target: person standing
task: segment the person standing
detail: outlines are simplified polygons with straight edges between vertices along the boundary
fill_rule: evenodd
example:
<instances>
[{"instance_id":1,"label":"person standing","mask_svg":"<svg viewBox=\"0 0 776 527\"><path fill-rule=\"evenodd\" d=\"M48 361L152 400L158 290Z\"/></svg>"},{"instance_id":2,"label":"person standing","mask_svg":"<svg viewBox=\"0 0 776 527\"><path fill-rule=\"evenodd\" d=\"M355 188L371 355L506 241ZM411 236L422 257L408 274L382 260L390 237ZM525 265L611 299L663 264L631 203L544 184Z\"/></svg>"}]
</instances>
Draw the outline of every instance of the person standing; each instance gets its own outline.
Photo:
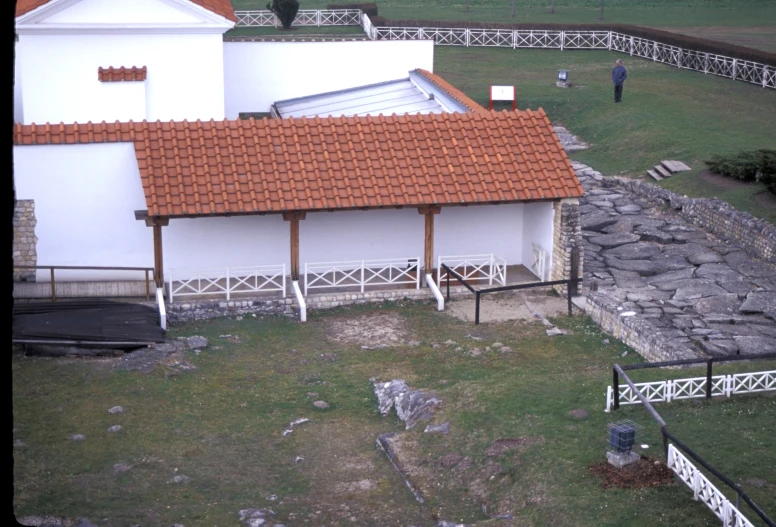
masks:
<instances>
[{"instance_id":1,"label":"person standing","mask_svg":"<svg viewBox=\"0 0 776 527\"><path fill-rule=\"evenodd\" d=\"M612 80L614 84L614 89L615 103L618 103L622 101L623 84L627 77L627 70L623 65L622 60L618 59L616 62L616 65L612 72Z\"/></svg>"}]
</instances>

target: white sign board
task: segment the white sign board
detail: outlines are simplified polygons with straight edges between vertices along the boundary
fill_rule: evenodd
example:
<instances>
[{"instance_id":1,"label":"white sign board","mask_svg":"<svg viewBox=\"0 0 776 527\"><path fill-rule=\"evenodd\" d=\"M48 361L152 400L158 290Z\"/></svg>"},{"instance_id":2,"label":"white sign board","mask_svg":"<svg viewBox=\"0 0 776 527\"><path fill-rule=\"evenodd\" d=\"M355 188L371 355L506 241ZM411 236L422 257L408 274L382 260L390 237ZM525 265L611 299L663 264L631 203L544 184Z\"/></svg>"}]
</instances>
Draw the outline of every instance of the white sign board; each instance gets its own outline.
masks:
<instances>
[{"instance_id":1,"label":"white sign board","mask_svg":"<svg viewBox=\"0 0 776 527\"><path fill-rule=\"evenodd\" d=\"M491 101L515 101L515 91L516 91L514 86L491 86Z\"/></svg>"}]
</instances>

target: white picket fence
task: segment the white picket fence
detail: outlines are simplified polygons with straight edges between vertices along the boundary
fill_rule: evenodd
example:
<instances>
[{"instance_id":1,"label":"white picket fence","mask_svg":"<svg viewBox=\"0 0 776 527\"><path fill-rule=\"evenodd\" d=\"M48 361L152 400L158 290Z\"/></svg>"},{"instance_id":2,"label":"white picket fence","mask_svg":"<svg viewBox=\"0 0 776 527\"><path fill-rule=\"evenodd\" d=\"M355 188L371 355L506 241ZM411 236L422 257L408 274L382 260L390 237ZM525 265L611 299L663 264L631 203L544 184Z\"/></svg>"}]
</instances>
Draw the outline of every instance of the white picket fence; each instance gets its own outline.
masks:
<instances>
[{"instance_id":1,"label":"white picket fence","mask_svg":"<svg viewBox=\"0 0 776 527\"><path fill-rule=\"evenodd\" d=\"M284 298L286 294L286 265L282 265L229 267L201 269L171 269L168 273L170 303L177 297L209 295L224 295L228 301L234 293L280 292Z\"/></svg>"},{"instance_id":2,"label":"white picket fence","mask_svg":"<svg viewBox=\"0 0 776 527\"><path fill-rule=\"evenodd\" d=\"M357 26L362 25L362 10L342 9L340 10L299 10L293 24L295 26ZM258 10L256 11L234 11L237 19L236 27L281 27L279 19L270 10Z\"/></svg>"},{"instance_id":3,"label":"white picket fence","mask_svg":"<svg viewBox=\"0 0 776 527\"><path fill-rule=\"evenodd\" d=\"M764 88L776 88L776 67L760 63L677 47L652 40L611 31L512 30L498 29L434 28L402 27L377 27L365 32L372 40L433 40L437 45L502 47L515 49L522 48L558 49L597 49L621 52L677 67L760 85Z\"/></svg>"},{"instance_id":4,"label":"white picket fence","mask_svg":"<svg viewBox=\"0 0 776 527\"><path fill-rule=\"evenodd\" d=\"M437 275L437 284L441 285L443 281L447 279L448 273L441 265L444 264L460 275L467 281L487 281L489 285L493 285L494 281L502 286L506 285L506 270L507 264L506 260L492 253L490 254L455 256L438 256ZM451 275L451 280L456 279Z\"/></svg>"},{"instance_id":5,"label":"white picket fence","mask_svg":"<svg viewBox=\"0 0 776 527\"><path fill-rule=\"evenodd\" d=\"M669 402L677 399L706 398L706 377L689 378L638 383L633 384L649 402ZM712 376L712 397L724 396L729 397L735 394L740 394L770 391L776 391L776 370ZM619 385L619 405L625 405L642 404L635 392L627 385ZM606 412L610 411L614 404L614 394L612 386L608 386L606 397Z\"/></svg>"},{"instance_id":6,"label":"white picket fence","mask_svg":"<svg viewBox=\"0 0 776 527\"><path fill-rule=\"evenodd\" d=\"M711 482L696 466L673 445L669 442L668 451L667 466L686 484L693 490L693 499L701 501L721 520L724 527L754 527L753 523L748 520Z\"/></svg>"},{"instance_id":7,"label":"white picket fence","mask_svg":"<svg viewBox=\"0 0 776 527\"><path fill-rule=\"evenodd\" d=\"M416 290L420 288L421 281L419 265L420 258L416 257L399 258L372 260L358 260L334 262L321 262L305 263L304 282L306 296L311 289L330 288L359 288L362 294L366 287L393 285L415 285Z\"/></svg>"}]
</instances>

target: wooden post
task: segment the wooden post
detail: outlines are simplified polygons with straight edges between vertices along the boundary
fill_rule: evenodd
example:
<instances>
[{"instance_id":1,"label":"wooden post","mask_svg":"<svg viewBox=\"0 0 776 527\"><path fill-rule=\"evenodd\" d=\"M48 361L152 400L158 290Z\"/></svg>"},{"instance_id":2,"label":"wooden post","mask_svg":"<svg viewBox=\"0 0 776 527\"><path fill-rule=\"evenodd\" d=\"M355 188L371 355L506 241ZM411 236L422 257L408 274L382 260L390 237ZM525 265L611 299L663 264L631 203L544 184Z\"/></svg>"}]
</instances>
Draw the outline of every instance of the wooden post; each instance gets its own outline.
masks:
<instances>
[{"instance_id":1,"label":"wooden post","mask_svg":"<svg viewBox=\"0 0 776 527\"><path fill-rule=\"evenodd\" d=\"M164 288L163 265L163 255L162 232L162 226L169 226L169 218L163 217L146 217L145 219L146 225L153 228L154 248L154 272L155 284L157 288Z\"/></svg>"},{"instance_id":2,"label":"wooden post","mask_svg":"<svg viewBox=\"0 0 776 527\"><path fill-rule=\"evenodd\" d=\"M283 219L290 222L290 254L291 266L290 270L291 274L291 278L294 282L299 280L299 221L305 219L307 213L298 211L283 212Z\"/></svg>"},{"instance_id":3,"label":"wooden post","mask_svg":"<svg viewBox=\"0 0 776 527\"><path fill-rule=\"evenodd\" d=\"M419 214L425 215L425 233L424 256L424 273L432 273L434 266L434 215L440 213L441 207L437 205L432 205L428 206L420 207L418 209Z\"/></svg>"}]
</instances>

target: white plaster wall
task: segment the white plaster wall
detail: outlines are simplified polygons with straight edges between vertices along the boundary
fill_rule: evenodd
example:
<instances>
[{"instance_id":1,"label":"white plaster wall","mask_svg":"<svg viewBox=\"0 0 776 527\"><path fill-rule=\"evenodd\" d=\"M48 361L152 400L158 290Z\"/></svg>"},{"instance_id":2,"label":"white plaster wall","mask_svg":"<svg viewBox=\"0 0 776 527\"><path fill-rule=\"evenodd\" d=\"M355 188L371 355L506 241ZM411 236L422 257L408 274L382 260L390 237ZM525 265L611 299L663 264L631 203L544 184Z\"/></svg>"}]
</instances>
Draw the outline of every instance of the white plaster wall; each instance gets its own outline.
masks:
<instances>
[{"instance_id":1,"label":"white plaster wall","mask_svg":"<svg viewBox=\"0 0 776 527\"><path fill-rule=\"evenodd\" d=\"M418 40L414 41L361 41L339 42L224 42L224 74L226 109L226 118L237 119L240 112L269 112L270 105L276 101L349 88L408 77L409 71L420 67L433 72L433 40Z\"/></svg>"},{"instance_id":2,"label":"white plaster wall","mask_svg":"<svg viewBox=\"0 0 776 527\"><path fill-rule=\"evenodd\" d=\"M536 243L546 251L545 270L546 275L538 278L549 281L550 271L552 263L553 241L553 229L554 211L552 202L537 202L524 204L523 239L523 265L528 269L533 271L532 267L533 251L532 244Z\"/></svg>"},{"instance_id":3,"label":"white plaster wall","mask_svg":"<svg viewBox=\"0 0 776 527\"><path fill-rule=\"evenodd\" d=\"M14 177L17 199L34 199L35 204L38 265L111 266L153 267L153 244L152 229L134 218L134 211L147 209L132 142L106 144L14 146ZM77 272L57 271L56 280L142 279L143 273L99 272ZM38 271L37 281L49 281L49 271Z\"/></svg>"},{"instance_id":4,"label":"white plaster wall","mask_svg":"<svg viewBox=\"0 0 776 527\"><path fill-rule=\"evenodd\" d=\"M472 255L493 253L506 259L509 265L523 264L523 221L525 216L523 204L517 204L484 205L461 207L442 207L441 213L435 216L435 267L438 256Z\"/></svg>"},{"instance_id":5,"label":"white plaster wall","mask_svg":"<svg viewBox=\"0 0 776 527\"><path fill-rule=\"evenodd\" d=\"M126 119L129 114L137 112L138 99L132 99L131 110L125 107L124 92L107 88L98 79L98 67L148 67L148 77L144 84L147 111L134 119L165 120L224 119L223 44L221 34L113 34L106 35L21 35L17 48L22 65L23 107L24 123L107 121Z\"/></svg>"},{"instance_id":6,"label":"white plaster wall","mask_svg":"<svg viewBox=\"0 0 776 527\"><path fill-rule=\"evenodd\" d=\"M45 23L55 23L59 24L74 23L113 23L118 22L125 23L200 23L199 19L174 7L166 2L158 0L132 0L128 2L124 0L80 0L74 4L46 18Z\"/></svg>"},{"instance_id":7,"label":"white plaster wall","mask_svg":"<svg viewBox=\"0 0 776 527\"><path fill-rule=\"evenodd\" d=\"M19 53L18 48L15 44L14 59L14 123L18 123L23 122L23 112L22 91L21 82L22 78L21 73L21 62L18 55Z\"/></svg>"},{"instance_id":8,"label":"white plaster wall","mask_svg":"<svg viewBox=\"0 0 776 527\"><path fill-rule=\"evenodd\" d=\"M288 273L290 264L290 223L283 220L280 214L260 216L208 217L199 218L171 219L168 226L162 228L164 257L165 279L169 281L169 270L237 266L249 266L286 264Z\"/></svg>"},{"instance_id":9,"label":"white plaster wall","mask_svg":"<svg viewBox=\"0 0 776 527\"><path fill-rule=\"evenodd\" d=\"M363 211L341 211L308 213L306 219L300 222L300 273L305 262L324 262L369 259L404 258L423 258L424 238L424 217L413 208L405 209L383 209Z\"/></svg>"}]
</instances>

